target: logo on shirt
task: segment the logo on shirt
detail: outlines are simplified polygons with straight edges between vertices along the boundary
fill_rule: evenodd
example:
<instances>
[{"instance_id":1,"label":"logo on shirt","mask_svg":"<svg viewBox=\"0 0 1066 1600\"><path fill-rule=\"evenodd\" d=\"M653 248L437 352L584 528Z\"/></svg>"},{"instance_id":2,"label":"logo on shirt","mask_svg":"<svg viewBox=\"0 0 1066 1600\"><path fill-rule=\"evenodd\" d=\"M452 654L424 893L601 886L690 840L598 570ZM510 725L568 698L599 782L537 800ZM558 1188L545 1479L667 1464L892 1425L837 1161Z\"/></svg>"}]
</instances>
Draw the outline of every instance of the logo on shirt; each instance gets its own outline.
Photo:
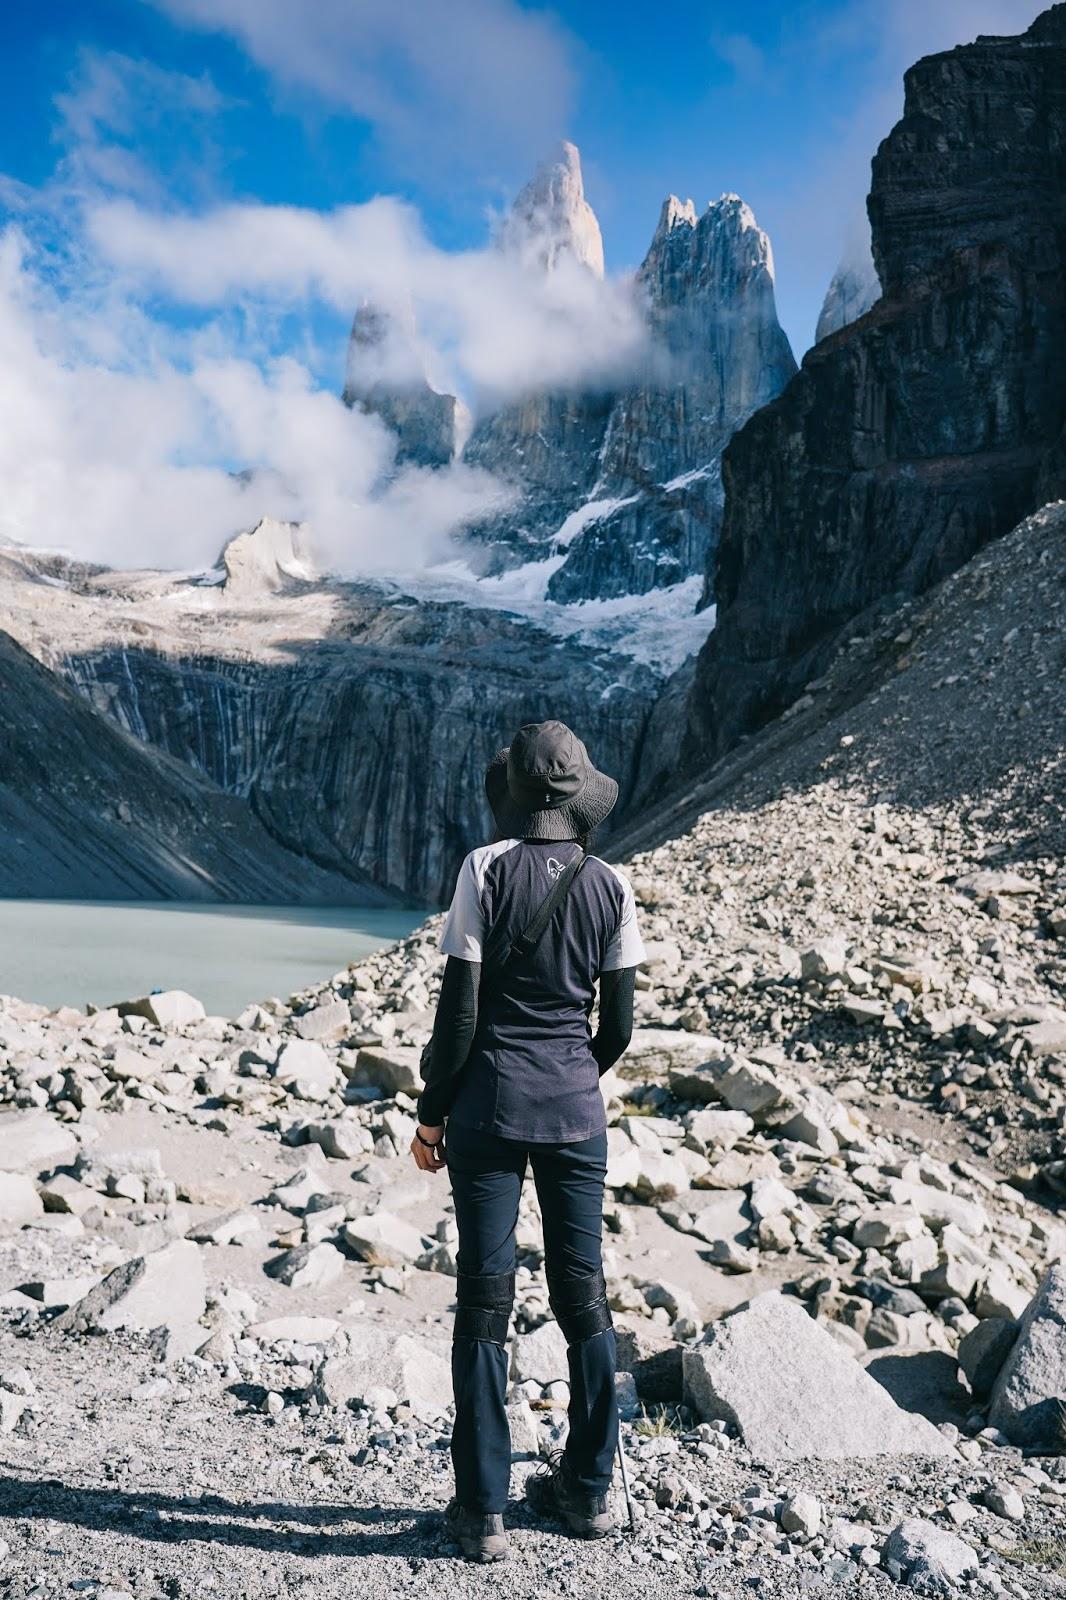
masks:
<instances>
[{"instance_id":1,"label":"logo on shirt","mask_svg":"<svg viewBox=\"0 0 1066 1600\"><path fill-rule=\"evenodd\" d=\"M546 863L546 866L549 877L553 881L557 880L564 869L565 863L549 856Z\"/></svg>"}]
</instances>

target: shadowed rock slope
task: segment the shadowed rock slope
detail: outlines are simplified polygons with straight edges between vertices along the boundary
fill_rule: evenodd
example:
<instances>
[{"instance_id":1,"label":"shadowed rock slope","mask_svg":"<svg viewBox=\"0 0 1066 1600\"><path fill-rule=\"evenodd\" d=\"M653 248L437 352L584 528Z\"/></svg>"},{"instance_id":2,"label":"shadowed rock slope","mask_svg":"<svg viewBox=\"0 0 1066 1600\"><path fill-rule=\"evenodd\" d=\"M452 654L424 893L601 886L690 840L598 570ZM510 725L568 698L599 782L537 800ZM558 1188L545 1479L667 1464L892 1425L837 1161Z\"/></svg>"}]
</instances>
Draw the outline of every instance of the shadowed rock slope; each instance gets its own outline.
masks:
<instances>
[{"instance_id":1,"label":"shadowed rock slope","mask_svg":"<svg viewBox=\"0 0 1066 1600\"><path fill-rule=\"evenodd\" d=\"M659 1020L719 1033L741 1048L777 1048L816 1065L831 1085L854 1078L936 1103L960 1115L972 1141L1008 1165L1032 1161L1066 1194L1062 1115L1066 1062L1066 501L1036 513L924 597L853 630L832 667L783 716L717 764L670 808L654 812L611 842L654 914L650 932L672 939L687 956L674 972L673 1011ZM819 941L826 959L804 974L788 954Z\"/></svg>"},{"instance_id":2,"label":"shadowed rock slope","mask_svg":"<svg viewBox=\"0 0 1066 1600\"><path fill-rule=\"evenodd\" d=\"M244 800L229 796L188 767L140 744L102 716L7 634L0 632L0 840L0 896L43 898L163 898L248 901L336 902L384 900L380 892L319 868L277 845Z\"/></svg>"},{"instance_id":3,"label":"shadowed rock slope","mask_svg":"<svg viewBox=\"0 0 1066 1600\"><path fill-rule=\"evenodd\" d=\"M719 624L700 657L691 704L690 756L696 764L729 748L741 734L771 717L821 671L844 624L874 602L920 593L1062 489L1066 401L1066 4L1047 10L1021 38L989 38L922 60L907 73L904 115L876 153L868 205L882 297L867 315L817 344L781 397L756 415L734 439L723 458L726 510L713 584Z\"/></svg>"}]
</instances>

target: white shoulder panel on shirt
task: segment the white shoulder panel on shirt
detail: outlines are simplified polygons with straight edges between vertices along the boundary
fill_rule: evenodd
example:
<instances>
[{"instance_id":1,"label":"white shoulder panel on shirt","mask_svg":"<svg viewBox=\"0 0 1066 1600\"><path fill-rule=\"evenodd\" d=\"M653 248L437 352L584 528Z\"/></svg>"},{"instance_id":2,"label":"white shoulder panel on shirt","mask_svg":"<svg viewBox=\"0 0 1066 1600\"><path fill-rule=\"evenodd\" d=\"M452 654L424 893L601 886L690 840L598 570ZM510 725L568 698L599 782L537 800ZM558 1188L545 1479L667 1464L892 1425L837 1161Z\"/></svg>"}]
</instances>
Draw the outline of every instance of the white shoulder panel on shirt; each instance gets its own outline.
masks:
<instances>
[{"instance_id":1,"label":"white shoulder panel on shirt","mask_svg":"<svg viewBox=\"0 0 1066 1600\"><path fill-rule=\"evenodd\" d=\"M611 872L621 887L623 894L623 907L619 925L608 945L601 970L608 971L637 966L645 959L646 953L637 922L635 895L629 877L612 864L593 857Z\"/></svg>"},{"instance_id":2,"label":"white shoulder panel on shirt","mask_svg":"<svg viewBox=\"0 0 1066 1600\"><path fill-rule=\"evenodd\" d=\"M485 933L485 924L482 900L487 872L492 863L519 845L521 840L507 839L475 849L466 856L459 871L454 895L439 938L438 947L442 953L472 962L481 962Z\"/></svg>"}]
</instances>

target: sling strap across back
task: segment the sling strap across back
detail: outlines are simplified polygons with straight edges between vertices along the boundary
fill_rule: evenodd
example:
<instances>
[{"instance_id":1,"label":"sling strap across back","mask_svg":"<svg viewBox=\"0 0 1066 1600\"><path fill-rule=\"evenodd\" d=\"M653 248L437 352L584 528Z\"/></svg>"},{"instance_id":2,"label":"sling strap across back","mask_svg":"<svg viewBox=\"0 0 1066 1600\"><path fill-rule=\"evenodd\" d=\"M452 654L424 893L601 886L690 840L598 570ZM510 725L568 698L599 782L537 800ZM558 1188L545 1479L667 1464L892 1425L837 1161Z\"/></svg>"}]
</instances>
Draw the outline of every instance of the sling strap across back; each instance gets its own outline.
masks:
<instances>
[{"instance_id":1,"label":"sling strap across back","mask_svg":"<svg viewBox=\"0 0 1066 1600\"><path fill-rule=\"evenodd\" d=\"M513 960L533 954L556 911L564 902L574 880L587 859L587 853L582 847L577 857L561 872L532 919L515 939L509 941L502 927L503 919L492 929L485 943L482 964L482 981L498 979ZM432 1035L423 1048L420 1057L420 1075L424 1083L429 1083L434 1042Z\"/></svg>"},{"instance_id":2,"label":"sling strap across back","mask_svg":"<svg viewBox=\"0 0 1066 1600\"><path fill-rule=\"evenodd\" d=\"M529 956L533 954L556 912L565 900L574 881L587 859L587 852L582 848L579 854L560 874L534 916L519 935L509 941L501 921L490 933L486 943L482 965L482 978L498 979L512 960Z\"/></svg>"}]
</instances>

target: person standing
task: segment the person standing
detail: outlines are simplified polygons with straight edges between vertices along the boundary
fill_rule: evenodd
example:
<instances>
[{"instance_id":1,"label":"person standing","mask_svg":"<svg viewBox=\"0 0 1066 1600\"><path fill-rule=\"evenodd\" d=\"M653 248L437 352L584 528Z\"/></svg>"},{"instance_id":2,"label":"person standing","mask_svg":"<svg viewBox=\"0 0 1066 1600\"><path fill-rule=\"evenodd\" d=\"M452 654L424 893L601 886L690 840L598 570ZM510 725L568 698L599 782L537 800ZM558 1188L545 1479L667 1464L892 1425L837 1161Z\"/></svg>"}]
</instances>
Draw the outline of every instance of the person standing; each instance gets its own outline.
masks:
<instances>
[{"instance_id":1,"label":"person standing","mask_svg":"<svg viewBox=\"0 0 1066 1600\"><path fill-rule=\"evenodd\" d=\"M459 1237L452 1359L455 1417L451 1445L456 1490L444 1516L452 1535L467 1558L490 1562L508 1555L503 1516L509 1489L511 1446L506 1411L508 1329L515 1289L515 1231L526 1166L531 1166L542 1214L549 1303L568 1344L569 1394L567 1441L527 1483L527 1499L536 1511L563 1521L580 1537L601 1537L614 1527L606 1502L618 1437L615 1339L602 1266L602 1208L607 1159L606 1116L598 1078L620 1058L631 1038L635 971L644 956L631 884L620 871L587 852L590 835L616 804L618 785L594 766L582 741L561 721L526 724L488 766L484 785L496 826L493 842L472 851L462 864L439 943L446 962L423 1079L411 1152L422 1171L448 1170ZM598 1029L590 1023L599 986Z\"/></svg>"}]
</instances>

